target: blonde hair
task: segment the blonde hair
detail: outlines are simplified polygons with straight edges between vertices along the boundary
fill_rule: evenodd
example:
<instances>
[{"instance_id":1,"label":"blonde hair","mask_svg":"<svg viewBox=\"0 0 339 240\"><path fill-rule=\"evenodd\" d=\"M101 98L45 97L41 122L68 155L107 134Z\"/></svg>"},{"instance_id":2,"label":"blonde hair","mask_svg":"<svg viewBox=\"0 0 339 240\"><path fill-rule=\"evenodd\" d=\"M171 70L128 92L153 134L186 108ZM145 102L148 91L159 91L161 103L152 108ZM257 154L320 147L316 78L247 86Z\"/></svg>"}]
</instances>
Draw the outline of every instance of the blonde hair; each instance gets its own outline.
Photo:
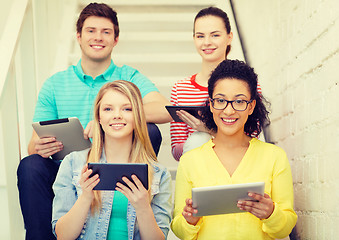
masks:
<instances>
[{"instance_id":1,"label":"blonde hair","mask_svg":"<svg viewBox=\"0 0 339 240\"><path fill-rule=\"evenodd\" d=\"M103 97L107 92L112 90L117 91L125 95L129 100L131 104L135 125L133 132L132 143L132 148L130 156L131 163L144 163L148 164L149 180L149 186L151 186L153 171L152 165L157 159L148 135L147 125L145 115L143 110L143 106L141 94L136 85L130 82L122 80L118 80L104 84L98 93L94 103L94 112L93 133L92 146L88 154L87 162L99 162L104 145L104 138L105 134L99 122L100 116L99 117L101 101ZM91 210L92 214L101 208L101 196L100 191L94 191L95 196L91 206Z\"/></svg>"}]
</instances>

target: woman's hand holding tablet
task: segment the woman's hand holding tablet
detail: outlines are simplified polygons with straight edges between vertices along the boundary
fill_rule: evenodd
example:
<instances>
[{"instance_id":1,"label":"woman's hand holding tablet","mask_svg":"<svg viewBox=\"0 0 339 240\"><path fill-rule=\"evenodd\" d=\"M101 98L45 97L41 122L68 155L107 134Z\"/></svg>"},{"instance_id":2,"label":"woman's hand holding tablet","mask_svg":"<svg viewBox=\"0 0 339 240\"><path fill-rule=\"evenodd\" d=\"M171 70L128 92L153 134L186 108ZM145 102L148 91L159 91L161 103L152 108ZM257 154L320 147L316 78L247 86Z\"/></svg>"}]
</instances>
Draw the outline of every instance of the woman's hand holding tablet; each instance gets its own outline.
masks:
<instances>
[{"instance_id":1,"label":"woman's hand holding tablet","mask_svg":"<svg viewBox=\"0 0 339 240\"><path fill-rule=\"evenodd\" d=\"M256 182L254 183L249 183L235 184L215 186L195 188L192 188L192 197L193 203L192 207L197 209L198 213L192 215L197 216L202 216L213 215L242 212L248 210L241 209L237 206L238 202L242 200L244 208L248 209L247 206L247 202L257 201L257 199L250 196L249 197L249 193L257 193L256 195L264 196L264 190L265 182Z\"/></svg>"},{"instance_id":2,"label":"woman's hand holding tablet","mask_svg":"<svg viewBox=\"0 0 339 240\"><path fill-rule=\"evenodd\" d=\"M167 111L169 112L172 118L175 122L184 122L182 119L181 120L177 114L177 111L183 110L187 112L193 116L197 118L199 117L199 111L200 111L202 107L200 106L166 106Z\"/></svg>"},{"instance_id":3,"label":"woman's hand holding tablet","mask_svg":"<svg viewBox=\"0 0 339 240\"><path fill-rule=\"evenodd\" d=\"M123 181L123 177L126 177L129 181L134 182L132 176L133 175L137 176L141 183L142 183L146 190L148 190L148 164L134 163L119 164L113 163L88 163L88 169L92 169L92 173L90 177L96 174L100 175L99 176L100 182L95 186L93 190L109 190L114 191L116 187L118 182L127 186L129 185Z\"/></svg>"}]
</instances>

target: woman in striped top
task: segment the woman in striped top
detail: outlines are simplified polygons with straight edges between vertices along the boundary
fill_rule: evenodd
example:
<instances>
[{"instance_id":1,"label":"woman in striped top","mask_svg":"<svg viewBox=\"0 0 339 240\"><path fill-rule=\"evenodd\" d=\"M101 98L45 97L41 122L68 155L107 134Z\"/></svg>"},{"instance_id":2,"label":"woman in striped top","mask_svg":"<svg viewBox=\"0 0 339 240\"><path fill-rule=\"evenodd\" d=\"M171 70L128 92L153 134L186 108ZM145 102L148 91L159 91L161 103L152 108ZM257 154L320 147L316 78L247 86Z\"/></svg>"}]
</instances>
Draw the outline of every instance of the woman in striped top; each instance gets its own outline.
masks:
<instances>
[{"instance_id":1,"label":"woman in striped top","mask_svg":"<svg viewBox=\"0 0 339 240\"><path fill-rule=\"evenodd\" d=\"M211 73L219 63L225 59L230 50L233 36L227 14L219 8L211 7L200 10L196 16L194 22L193 37L197 52L202 56L202 67L200 72L175 83L171 91L171 104L175 106L199 106L204 105L208 97L207 86L208 79ZM184 122L171 122L170 127L172 155L178 161L183 153L208 141L211 137L211 133L204 125L201 121L185 111L181 110L176 113Z\"/></svg>"},{"instance_id":2,"label":"woman in striped top","mask_svg":"<svg viewBox=\"0 0 339 240\"><path fill-rule=\"evenodd\" d=\"M233 37L230 24L229 19L226 13L220 9L215 7L208 7L199 11L195 18L194 23L193 35L195 46L202 59L202 64L200 72L175 83L171 91L171 104L175 106L203 106L208 98L207 85L211 72L216 68L219 63L225 60L231 49L231 44ZM178 161L183 153L201 145L209 140L214 133L206 128L202 121L183 110L181 110L176 113L184 122L171 122L170 127L172 154L174 158ZM258 85L259 94L261 92L260 85Z\"/></svg>"}]
</instances>

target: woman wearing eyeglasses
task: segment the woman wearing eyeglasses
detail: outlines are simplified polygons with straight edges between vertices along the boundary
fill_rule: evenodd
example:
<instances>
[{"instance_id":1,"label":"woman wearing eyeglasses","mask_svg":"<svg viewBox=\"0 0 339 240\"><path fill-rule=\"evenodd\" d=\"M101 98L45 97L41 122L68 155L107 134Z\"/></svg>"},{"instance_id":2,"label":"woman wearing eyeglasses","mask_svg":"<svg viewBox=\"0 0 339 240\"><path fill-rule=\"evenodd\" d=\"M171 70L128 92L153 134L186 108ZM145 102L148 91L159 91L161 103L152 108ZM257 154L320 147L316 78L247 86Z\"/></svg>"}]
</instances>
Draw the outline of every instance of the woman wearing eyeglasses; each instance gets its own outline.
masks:
<instances>
[{"instance_id":1,"label":"woman wearing eyeglasses","mask_svg":"<svg viewBox=\"0 0 339 240\"><path fill-rule=\"evenodd\" d=\"M177 170L175 200L174 218L171 226L174 233L181 239L230 239L234 240L241 239L268 239L283 238L289 235L297 220L297 216L293 209L293 188L292 177L289 162L284 151L280 148L271 144L262 142L249 136L254 132L261 132L263 125L269 122L267 109L263 103L264 99L257 91L257 76L251 67L238 60L225 60L213 71L208 83L209 105L203 113L202 118L207 128L216 132L215 137L203 145L186 153L182 156ZM201 187L265 181L265 196L249 192L250 197L257 201L238 201L237 206L243 213L216 215L201 217L194 217L192 213L197 213L197 209L192 208L191 189L195 187Z\"/></svg>"}]
</instances>

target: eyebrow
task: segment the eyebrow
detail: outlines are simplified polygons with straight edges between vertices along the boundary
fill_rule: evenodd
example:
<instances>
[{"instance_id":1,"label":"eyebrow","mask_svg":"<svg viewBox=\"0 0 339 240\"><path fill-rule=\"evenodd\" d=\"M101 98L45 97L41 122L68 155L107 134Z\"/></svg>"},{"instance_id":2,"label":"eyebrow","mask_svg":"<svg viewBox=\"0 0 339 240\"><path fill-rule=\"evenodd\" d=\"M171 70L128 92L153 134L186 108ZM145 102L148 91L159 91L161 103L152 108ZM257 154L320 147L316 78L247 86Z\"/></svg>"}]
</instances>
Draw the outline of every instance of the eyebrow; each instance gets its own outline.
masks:
<instances>
[{"instance_id":1,"label":"eyebrow","mask_svg":"<svg viewBox=\"0 0 339 240\"><path fill-rule=\"evenodd\" d=\"M113 104L107 103L102 103L101 106L113 106ZM132 104L130 103L125 103L120 106L132 106Z\"/></svg>"},{"instance_id":2,"label":"eyebrow","mask_svg":"<svg viewBox=\"0 0 339 240\"><path fill-rule=\"evenodd\" d=\"M104 31L108 30L113 31L113 29L111 28L104 28L101 30L106 30ZM95 27L87 27L84 29L98 29Z\"/></svg>"},{"instance_id":3,"label":"eyebrow","mask_svg":"<svg viewBox=\"0 0 339 240\"><path fill-rule=\"evenodd\" d=\"M210 32L210 34L219 33L221 33L221 31L218 30Z\"/></svg>"},{"instance_id":4,"label":"eyebrow","mask_svg":"<svg viewBox=\"0 0 339 240\"><path fill-rule=\"evenodd\" d=\"M219 33L221 33L221 31L218 30L210 32L210 34ZM205 33L199 32L194 33L197 34L203 34Z\"/></svg>"},{"instance_id":5,"label":"eyebrow","mask_svg":"<svg viewBox=\"0 0 339 240\"><path fill-rule=\"evenodd\" d=\"M218 96L225 97L227 96L221 93L219 93L215 95L215 97ZM240 96L248 97L244 94L238 94L234 96L237 97L242 97Z\"/></svg>"}]
</instances>

